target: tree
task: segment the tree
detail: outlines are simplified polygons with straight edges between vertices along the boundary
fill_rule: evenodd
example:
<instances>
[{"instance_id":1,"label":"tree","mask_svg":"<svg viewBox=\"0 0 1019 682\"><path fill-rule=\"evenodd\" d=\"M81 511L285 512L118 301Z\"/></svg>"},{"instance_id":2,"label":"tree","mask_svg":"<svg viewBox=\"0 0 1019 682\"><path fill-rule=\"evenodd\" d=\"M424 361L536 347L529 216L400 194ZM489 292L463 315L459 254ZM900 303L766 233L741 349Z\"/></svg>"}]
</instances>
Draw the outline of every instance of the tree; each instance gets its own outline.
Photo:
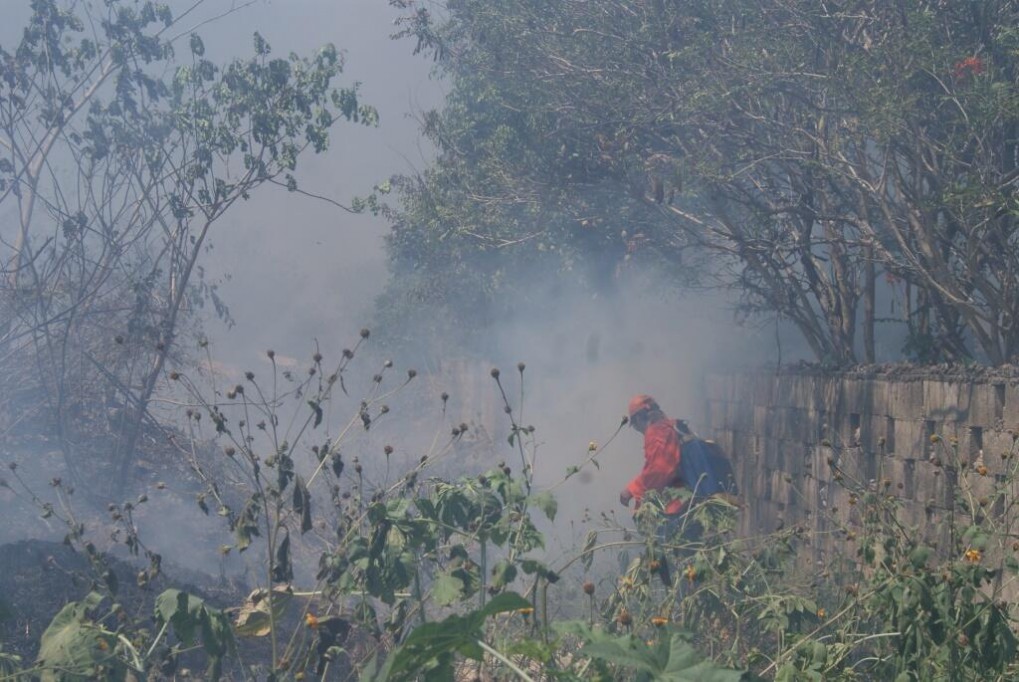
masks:
<instances>
[{"instance_id":1,"label":"tree","mask_svg":"<svg viewBox=\"0 0 1019 682\"><path fill-rule=\"evenodd\" d=\"M16 212L14 235L4 233L0 303L6 323L0 333L0 359L7 370L29 361L71 467L81 455L76 450L98 432L99 440L112 438L113 479L121 488L126 484L151 403L169 359L186 351L180 337L196 321L192 313L207 300L228 315L200 264L215 223L236 204L267 183L297 189L293 173L301 153L326 149L329 129L339 118L374 125L377 113L359 102L356 87L337 88L332 84L343 68L339 52L330 44L310 58L272 58L270 44L256 32L253 57L219 66L205 58L202 38L180 31L179 21L163 3L106 2L102 5L36 0L21 42L11 50L0 48L0 210ZM178 61L174 52L184 41L187 57Z\"/></svg>"},{"instance_id":2,"label":"tree","mask_svg":"<svg viewBox=\"0 0 1019 682\"><path fill-rule=\"evenodd\" d=\"M442 151L439 168L455 157L478 153L501 172L486 194L490 203L527 196L544 206L573 206L572 191L593 182L616 200L605 224L629 218L636 205L657 215L642 232L648 245L676 268L685 268L694 249L715 265L714 276L738 293L745 312L779 315L795 323L817 358L842 364L874 359L876 280L881 273L906 284L907 324L944 358L961 359L979 354L990 362L1003 362L1019 351L1014 338L1015 164L1015 29L1019 3L1005 1L962 6L938 1L876 4L864 0L830 3L771 0L669 3L651 0L556 4L519 0L496 10L488 4L467 0L448 4L448 18L439 24L420 10L407 17L403 30L418 39L418 49L433 51L454 85L453 102L428 129ZM494 111L505 121L519 115L529 124L512 128L538 153L520 164L511 154L493 158L465 132ZM500 229L498 224L480 220L473 233ZM462 101L473 94L479 103L465 111Z\"/></svg>"}]
</instances>

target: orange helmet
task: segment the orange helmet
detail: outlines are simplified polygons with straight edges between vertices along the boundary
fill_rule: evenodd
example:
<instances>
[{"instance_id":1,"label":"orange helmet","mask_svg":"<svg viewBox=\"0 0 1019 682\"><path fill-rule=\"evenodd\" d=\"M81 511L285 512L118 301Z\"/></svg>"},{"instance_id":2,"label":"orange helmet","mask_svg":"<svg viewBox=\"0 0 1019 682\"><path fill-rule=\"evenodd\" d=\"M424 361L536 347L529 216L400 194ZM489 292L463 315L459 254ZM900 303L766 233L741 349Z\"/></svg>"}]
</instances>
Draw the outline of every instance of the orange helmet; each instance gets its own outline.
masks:
<instances>
[{"instance_id":1,"label":"orange helmet","mask_svg":"<svg viewBox=\"0 0 1019 682\"><path fill-rule=\"evenodd\" d=\"M628 410L628 414L631 419L639 412L651 409L658 409L658 405L654 398L646 394L639 394L634 396L629 402Z\"/></svg>"}]
</instances>

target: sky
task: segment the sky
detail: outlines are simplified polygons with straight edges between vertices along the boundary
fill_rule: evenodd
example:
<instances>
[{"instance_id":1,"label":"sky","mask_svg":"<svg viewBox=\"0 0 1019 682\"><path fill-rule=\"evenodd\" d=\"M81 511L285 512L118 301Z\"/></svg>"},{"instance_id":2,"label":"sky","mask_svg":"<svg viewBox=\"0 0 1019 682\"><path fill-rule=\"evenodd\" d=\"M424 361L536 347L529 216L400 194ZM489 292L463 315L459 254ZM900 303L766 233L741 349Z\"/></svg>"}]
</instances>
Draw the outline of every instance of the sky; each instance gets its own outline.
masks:
<instances>
[{"instance_id":1,"label":"sky","mask_svg":"<svg viewBox=\"0 0 1019 682\"><path fill-rule=\"evenodd\" d=\"M230 306L234 327L211 323L207 330L214 345L228 348L238 364L256 359L269 347L296 354L310 348L314 336L328 335L348 346L368 320L374 297L380 293L387 277L382 239L388 227L385 220L368 215L351 215L330 204L269 187L228 215L213 238L214 257L208 261L209 275L222 281L221 294ZM412 173L425 167L433 151L418 134L417 115L442 103L443 83L431 77L432 62L412 54L413 42L390 40L397 14L385 0L263 0L201 31L214 58L222 44L232 53L249 48L254 30L264 34L277 54L307 54L330 41L346 53L342 85L360 81L362 100L378 109L381 123L376 129L344 123L334 126L330 150L319 156L302 157L297 175L301 188L348 205L352 197L369 194L375 185L398 173ZM225 0L211 0L216 5L229 5Z\"/></svg>"}]
</instances>

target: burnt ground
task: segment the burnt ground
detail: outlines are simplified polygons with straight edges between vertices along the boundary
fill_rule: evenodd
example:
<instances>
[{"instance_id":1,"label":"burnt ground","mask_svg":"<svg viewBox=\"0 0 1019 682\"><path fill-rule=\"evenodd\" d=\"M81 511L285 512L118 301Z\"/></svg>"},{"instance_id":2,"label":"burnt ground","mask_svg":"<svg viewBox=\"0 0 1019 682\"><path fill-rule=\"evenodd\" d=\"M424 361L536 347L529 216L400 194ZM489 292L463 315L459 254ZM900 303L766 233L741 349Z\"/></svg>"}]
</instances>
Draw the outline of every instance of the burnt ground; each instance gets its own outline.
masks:
<instances>
[{"instance_id":1,"label":"burnt ground","mask_svg":"<svg viewBox=\"0 0 1019 682\"><path fill-rule=\"evenodd\" d=\"M54 615L68 602L79 600L97 587L90 561L67 545L39 540L26 540L0 546L0 638L4 652L18 654L25 664L35 660L41 635ZM136 578L139 567L115 558L106 557L106 563L117 576L118 587L115 597L135 622L145 625L151 624L155 598L166 589L173 587L198 595L219 609L239 604L247 593L245 586L228 582L217 583L182 569L165 569L164 573L144 587L139 587Z\"/></svg>"}]
</instances>

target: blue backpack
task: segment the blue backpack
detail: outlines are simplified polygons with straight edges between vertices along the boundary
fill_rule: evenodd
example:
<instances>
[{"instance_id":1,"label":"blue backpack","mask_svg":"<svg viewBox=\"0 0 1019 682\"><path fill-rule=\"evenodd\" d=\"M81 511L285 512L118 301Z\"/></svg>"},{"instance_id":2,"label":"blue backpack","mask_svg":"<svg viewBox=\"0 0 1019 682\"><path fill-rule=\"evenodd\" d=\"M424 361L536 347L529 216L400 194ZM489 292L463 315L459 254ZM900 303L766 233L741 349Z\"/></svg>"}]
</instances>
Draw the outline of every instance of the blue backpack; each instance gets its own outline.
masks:
<instances>
[{"instance_id":1,"label":"blue backpack","mask_svg":"<svg viewBox=\"0 0 1019 682\"><path fill-rule=\"evenodd\" d=\"M681 419L676 424L676 429L680 436L681 446L680 462L676 473L678 479L693 493L694 502L719 494L735 496L739 494L735 473L729 460L715 442L697 437Z\"/></svg>"}]
</instances>

